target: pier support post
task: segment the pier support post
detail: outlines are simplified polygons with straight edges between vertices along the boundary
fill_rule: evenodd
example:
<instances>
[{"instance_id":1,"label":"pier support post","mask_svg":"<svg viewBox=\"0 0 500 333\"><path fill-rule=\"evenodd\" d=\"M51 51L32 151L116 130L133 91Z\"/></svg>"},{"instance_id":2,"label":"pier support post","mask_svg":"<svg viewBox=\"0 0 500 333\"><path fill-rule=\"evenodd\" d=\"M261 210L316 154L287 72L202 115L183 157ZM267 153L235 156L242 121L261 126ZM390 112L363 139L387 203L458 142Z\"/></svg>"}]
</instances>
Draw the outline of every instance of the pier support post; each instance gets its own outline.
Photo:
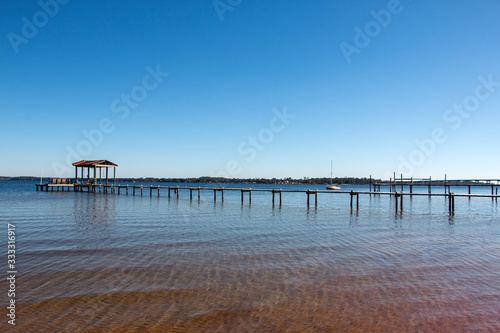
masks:
<instances>
[{"instance_id":1,"label":"pier support post","mask_svg":"<svg viewBox=\"0 0 500 333\"><path fill-rule=\"evenodd\" d=\"M317 191L306 190L308 191L306 191L307 199L307 208L311 207L310 206L310 195L313 194L315 195L315 206L317 209Z\"/></svg>"},{"instance_id":2,"label":"pier support post","mask_svg":"<svg viewBox=\"0 0 500 333\"><path fill-rule=\"evenodd\" d=\"M455 198L453 193L449 193L448 195L449 201L449 213L453 215L454 213L454 209L455 205L454 204L454 200Z\"/></svg>"},{"instance_id":3,"label":"pier support post","mask_svg":"<svg viewBox=\"0 0 500 333\"><path fill-rule=\"evenodd\" d=\"M221 192L221 200L223 204L224 200L224 190L223 188L221 189L214 189L214 202L216 202L216 195L217 191Z\"/></svg>"},{"instance_id":4,"label":"pier support post","mask_svg":"<svg viewBox=\"0 0 500 333\"><path fill-rule=\"evenodd\" d=\"M350 205L351 211L353 208L353 201L355 195L356 197L356 208L358 211L359 207L359 193L352 190L351 189L350 196Z\"/></svg>"}]
</instances>

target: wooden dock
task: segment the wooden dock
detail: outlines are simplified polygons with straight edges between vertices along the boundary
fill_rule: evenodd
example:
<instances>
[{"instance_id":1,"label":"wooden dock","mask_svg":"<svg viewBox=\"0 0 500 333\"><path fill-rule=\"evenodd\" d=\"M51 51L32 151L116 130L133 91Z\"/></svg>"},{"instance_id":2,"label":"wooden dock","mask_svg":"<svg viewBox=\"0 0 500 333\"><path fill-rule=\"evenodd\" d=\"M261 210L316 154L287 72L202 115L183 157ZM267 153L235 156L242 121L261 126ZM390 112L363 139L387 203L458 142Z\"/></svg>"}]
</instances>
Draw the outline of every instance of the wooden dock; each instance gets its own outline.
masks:
<instances>
[{"instance_id":1,"label":"wooden dock","mask_svg":"<svg viewBox=\"0 0 500 333\"><path fill-rule=\"evenodd\" d=\"M448 201L449 214L455 214L455 197L482 198L490 198L497 201L499 196L498 191L500 184L496 185L496 194L470 194L440 193L423 193L403 192L359 191L349 191L313 190L277 189L273 188L269 189L236 188L212 187L194 187L166 186L152 185L148 186L142 185L115 185L93 184L68 184L63 186L62 184L36 184L36 191L58 191L72 188L76 192L102 193L121 194L121 190L125 190L127 196L131 191L134 196L137 194L144 195L144 189L149 189L149 195L152 197L154 193L159 198L162 190L168 191L168 197L170 200L172 192L179 200L181 191L189 191L190 200L193 200L193 192L197 192L197 199L201 201L201 192L206 191L213 192L213 196L214 202L220 201L224 203L224 194L226 191L241 192L241 204L244 204L244 194L248 193L248 202L251 206L252 200L252 192L266 192L272 194L272 205L275 206L276 202L275 196L279 194L279 205L282 206L282 193L302 193L306 194L306 204L308 209L312 205L311 196L314 196L314 205L317 209L318 203L318 194L340 194L349 195L351 209L359 210L360 195L395 196L395 207L396 211L403 212L404 196L417 196L446 197Z\"/></svg>"},{"instance_id":2,"label":"wooden dock","mask_svg":"<svg viewBox=\"0 0 500 333\"><path fill-rule=\"evenodd\" d=\"M443 188L445 194L449 194L451 190L451 187L468 187L468 195L472 194L472 188L477 187L482 188L486 187L491 188L491 195L498 195L498 187L500 187L500 179L447 179L446 174L444 179L420 178L404 178L402 174L398 178L394 173L394 178L385 181L379 180L372 180L370 176L370 191L379 192L382 186L388 187L390 192L395 192L399 189L403 193L405 186L408 190L409 194L413 194L413 187L423 186L428 188L428 195L432 194L432 187L439 187Z\"/></svg>"}]
</instances>

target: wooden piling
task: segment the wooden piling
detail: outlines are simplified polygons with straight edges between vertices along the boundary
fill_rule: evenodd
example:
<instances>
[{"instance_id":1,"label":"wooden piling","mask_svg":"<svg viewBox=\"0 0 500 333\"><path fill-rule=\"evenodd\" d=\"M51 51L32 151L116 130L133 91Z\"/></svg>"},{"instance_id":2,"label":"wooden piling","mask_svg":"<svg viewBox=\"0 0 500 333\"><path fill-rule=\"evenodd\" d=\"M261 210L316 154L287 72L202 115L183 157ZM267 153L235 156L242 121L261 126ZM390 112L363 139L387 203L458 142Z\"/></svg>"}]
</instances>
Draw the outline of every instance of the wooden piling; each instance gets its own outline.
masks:
<instances>
[{"instance_id":1,"label":"wooden piling","mask_svg":"<svg viewBox=\"0 0 500 333\"><path fill-rule=\"evenodd\" d=\"M220 189L214 189L214 202L216 202L216 195L217 191L221 192L221 201L223 204L224 200L224 188Z\"/></svg>"},{"instance_id":2,"label":"wooden piling","mask_svg":"<svg viewBox=\"0 0 500 333\"><path fill-rule=\"evenodd\" d=\"M403 192L399 193L395 193L395 208L396 212L400 211L403 212Z\"/></svg>"},{"instance_id":3,"label":"wooden piling","mask_svg":"<svg viewBox=\"0 0 500 333\"><path fill-rule=\"evenodd\" d=\"M350 192L350 205L351 211L353 208L353 201L355 195L356 197L356 208L358 211L359 207L359 193L352 190Z\"/></svg>"},{"instance_id":4,"label":"wooden piling","mask_svg":"<svg viewBox=\"0 0 500 333\"><path fill-rule=\"evenodd\" d=\"M454 213L455 215L455 195L454 197L453 193L449 193L448 196L448 212L453 215Z\"/></svg>"},{"instance_id":5,"label":"wooden piling","mask_svg":"<svg viewBox=\"0 0 500 333\"><path fill-rule=\"evenodd\" d=\"M306 191L307 199L307 206L309 209L310 205L310 195L313 194L315 195L315 206L317 209L317 191L308 190Z\"/></svg>"}]
</instances>

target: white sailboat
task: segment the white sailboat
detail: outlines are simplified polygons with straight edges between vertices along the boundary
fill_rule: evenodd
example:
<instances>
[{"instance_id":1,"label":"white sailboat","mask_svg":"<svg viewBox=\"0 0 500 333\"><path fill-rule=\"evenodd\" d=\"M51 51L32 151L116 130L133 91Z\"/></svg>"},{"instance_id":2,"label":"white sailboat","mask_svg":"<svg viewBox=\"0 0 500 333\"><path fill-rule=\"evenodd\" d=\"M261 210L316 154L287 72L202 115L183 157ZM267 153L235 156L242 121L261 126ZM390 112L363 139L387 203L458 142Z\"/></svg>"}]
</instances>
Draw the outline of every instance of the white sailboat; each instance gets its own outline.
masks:
<instances>
[{"instance_id":1,"label":"white sailboat","mask_svg":"<svg viewBox=\"0 0 500 333\"><path fill-rule=\"evenodd\" d=\"M336 184L333 184L333 161L331 161L331 181L330 185L327 185L326 188L328 190L339 190L341 189L340 185Z\"/></svg>"}]
</instances>

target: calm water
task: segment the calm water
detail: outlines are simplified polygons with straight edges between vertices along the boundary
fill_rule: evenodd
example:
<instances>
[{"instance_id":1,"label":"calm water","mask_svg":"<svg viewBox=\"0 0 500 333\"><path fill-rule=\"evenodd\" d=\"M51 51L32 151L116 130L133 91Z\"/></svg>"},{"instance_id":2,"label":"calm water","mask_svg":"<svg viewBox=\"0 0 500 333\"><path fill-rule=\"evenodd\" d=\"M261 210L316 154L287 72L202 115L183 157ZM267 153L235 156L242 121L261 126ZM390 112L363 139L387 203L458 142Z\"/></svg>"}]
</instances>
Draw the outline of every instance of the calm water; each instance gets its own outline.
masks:
<instances>
[{"instance_id":1,"label":"calm water","mask_svg":"<svg viewBox=\"0 0 500 333\"><path fill-rule=\"evenodd\" d=\"M177 332L329 332L336 331L359 332L500 332L500 216L497 203L488 198L456 198L456 215L448 216L446 199L425 197L405 198L404 213L394 213L394 202L387 196L360 196L360 211L350 212L348 194L320 194L318 208L306 209L306 194L283 193L283 206L271 207L271 193L252 193L252 206L240 204L240 192L225 192L225 203L213 202L213 192L201 192L201 200L189 201L189 191L181 191L179 201L174 196L169 200L165 189L159 197L149 197L149 189L141 196L63 192L36 192L34 182L0 181L0 217L3 227L2 247L6 249L7 223L15 224L17 237L16 326L7 325L4 313L1 331L28 332L138 331ZM323 186L274 185L275 188L323 189ZM250 184L233 187L269 188L273 186ZM367 187L344 186L343 190L366 190ZM492 189L474 189L473 193L489 193ZM453 192L464 193L467 188L453 188ZM8 304L5 291L1 306ZM2 290L9 289L4 278Z\"/></svg>"}]
</instances>

